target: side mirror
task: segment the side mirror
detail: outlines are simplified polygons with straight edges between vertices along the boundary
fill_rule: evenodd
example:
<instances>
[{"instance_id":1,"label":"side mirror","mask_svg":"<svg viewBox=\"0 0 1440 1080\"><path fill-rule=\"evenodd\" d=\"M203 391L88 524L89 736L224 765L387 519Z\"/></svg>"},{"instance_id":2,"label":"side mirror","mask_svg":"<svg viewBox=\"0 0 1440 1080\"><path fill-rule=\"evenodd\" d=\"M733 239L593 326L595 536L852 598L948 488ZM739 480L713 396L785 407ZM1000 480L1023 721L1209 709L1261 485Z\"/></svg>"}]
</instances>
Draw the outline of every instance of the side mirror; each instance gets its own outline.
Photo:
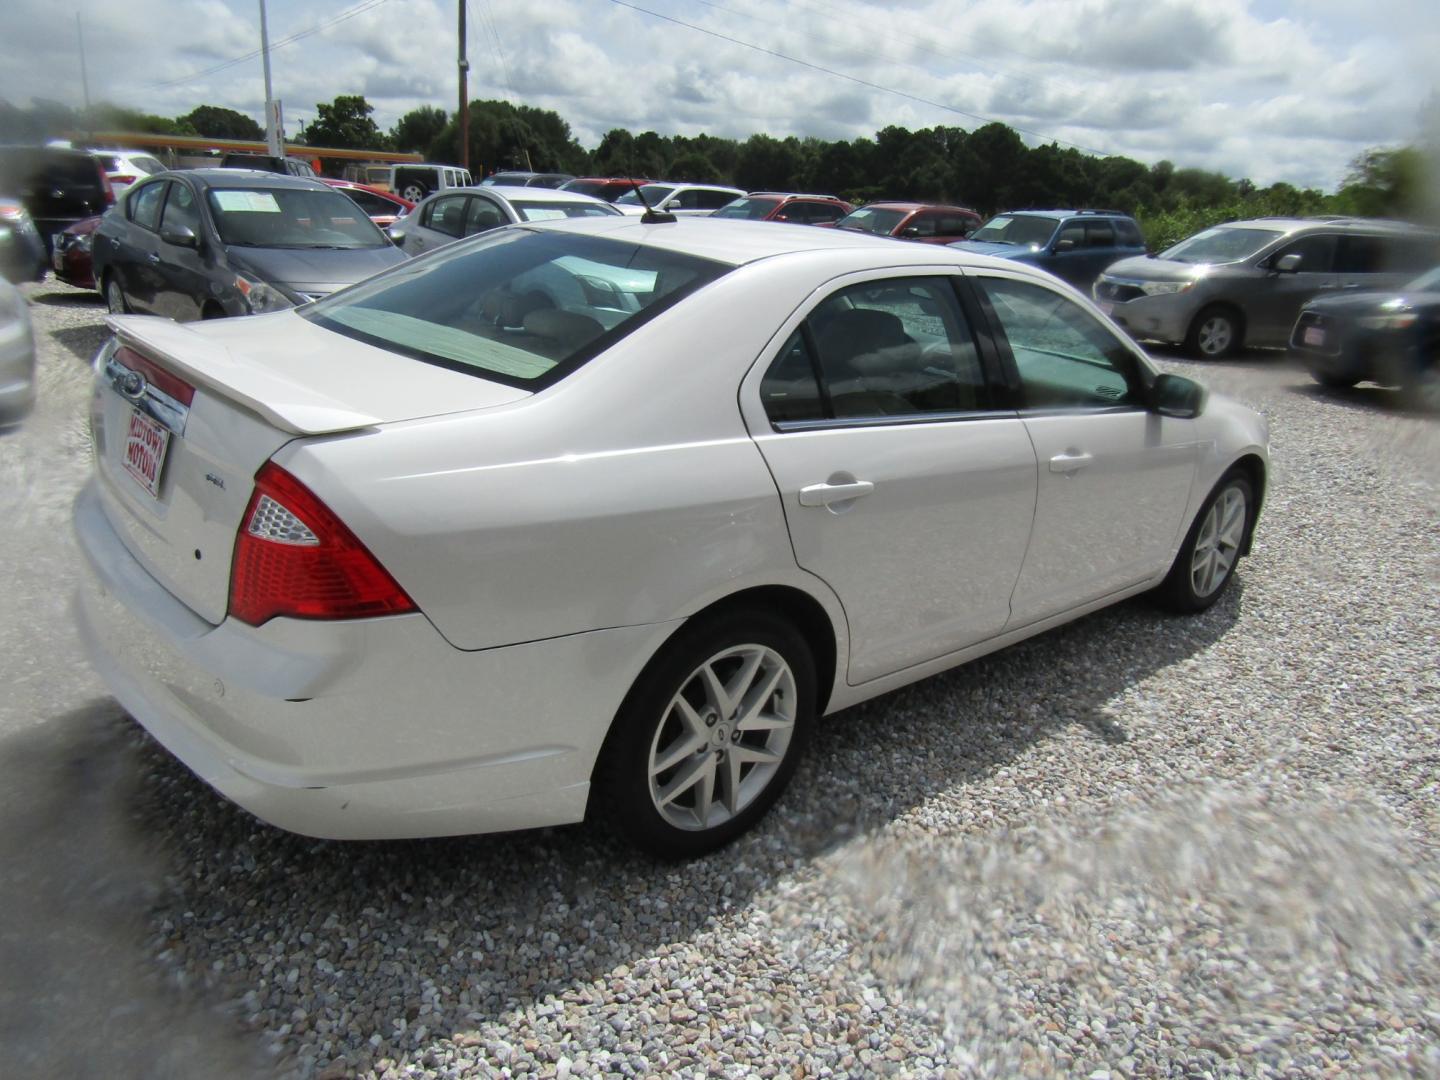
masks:
<instances>
[{"instance_id":1,"label":"side mirror","mask_svg":"<svg viewBox=\"0 0 1440 1080\"><path fill-rule=\"evenodd\" d=\"M1073 239L1063 239L1056 242L1053 249L1055 253L1063 253L1075 249L1077 245Z\"/></svg>"},{"instance_id":2,"label":"side mirror","mask_svg":"<svg viewBox=\"0 0 1440 1080\"><path fill-rule=\"evenodd\" d=\"M1159 415L1185 419L1198 417L1203 410L1207 395L1205 388L1198 383L1185 377L1169 373L1161 373L1150 387L1147 404L1149 409Z\"/></svg>"},{"instance_id":3,"label":"side mirror","mask_svg":"<svg viewBox=\"0 0 1440 1080\"><path fill-rule=\"evenodd\" d=\"M199 245L198 239L195 233L190 227L183 225L164 226L159 233L162 241L175 246L196 249Z\"/></svg>"},{"instance_id":4,"label":"side mirror","mask_svg":"<svg viewBox=\"0 0 1440 1080\"><path fill-rule=\"evenodd\" d=\"M400 223L398 222L384 230L389 239L394 243L398 245L402 243L405 237L405 230L400 227Z\"/></svg>"},{"instance_id":5,"label":"side mirror","mask_svg":"<svg viewBox=\"0 0 1440 1080\"><path fill-rule=\"evenodd\" d=\"M1283 273L1297 273L1302 263L1302 254L1293 252L1282 257L1273 264L1273 268L1276 272Z\"/></svg>"},{"instance_id":6,"label":"side mirror","mask_svg":"<svg viewBox=\"0 0 1440 1080\"><path fill-rule=\"evenodd\" d=\"M920 235L920 230L918 226L914 225L904 227L900 234L903 237L916 237Z\"/></svg>"}]
</instances>

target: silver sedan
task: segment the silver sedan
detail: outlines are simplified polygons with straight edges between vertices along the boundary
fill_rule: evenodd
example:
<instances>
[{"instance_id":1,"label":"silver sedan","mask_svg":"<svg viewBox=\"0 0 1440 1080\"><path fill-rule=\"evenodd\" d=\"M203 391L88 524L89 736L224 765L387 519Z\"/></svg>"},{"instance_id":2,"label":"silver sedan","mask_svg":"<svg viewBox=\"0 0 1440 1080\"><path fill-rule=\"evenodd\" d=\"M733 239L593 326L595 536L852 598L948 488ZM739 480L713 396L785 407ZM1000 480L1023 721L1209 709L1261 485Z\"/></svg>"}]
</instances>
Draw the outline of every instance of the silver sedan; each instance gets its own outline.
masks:
<instances>
[{"instance_id":1,"label":"silver sedan","mask_svg":"<svg viewBox=\"0 0 1440 1080\"><path fill-rule=\"evenodd\" d=\"M406 254L414 256L452 243L456 240L511 224L579 217L621 216L619 211L605 201L578 193L538 187L491 186L448 189L425 198L408 214L386 230L391 238Z\"/></svg>"}]
</instances>

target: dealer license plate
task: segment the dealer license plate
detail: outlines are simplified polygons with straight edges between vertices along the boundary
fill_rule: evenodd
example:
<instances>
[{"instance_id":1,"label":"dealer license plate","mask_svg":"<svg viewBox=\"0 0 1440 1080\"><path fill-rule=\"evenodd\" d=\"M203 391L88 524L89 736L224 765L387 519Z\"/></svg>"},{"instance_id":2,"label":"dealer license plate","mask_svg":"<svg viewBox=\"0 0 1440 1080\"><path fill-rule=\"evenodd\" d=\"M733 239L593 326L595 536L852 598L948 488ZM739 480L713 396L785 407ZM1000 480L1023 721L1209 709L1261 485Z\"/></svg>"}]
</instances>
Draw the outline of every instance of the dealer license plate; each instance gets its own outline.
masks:
<instances>
[{"instance_id":1,"label":"dealer license plate","mask_svg":"<svg viewBox=\"0 0 1440 1080\"><path fill-rule=\"evenodd\" d=\"M1325 342L1325 332L1323 328L1311 326L1305 328L1303 334L1303 340L1306 345L1313 346L1323 346Z\"/></svg>"},{"instance_id":2,"label":"dealer license plate","mask_svg":"<svg viewBox=\"0 0 1440 1080\"><path fill-rule=\"evenodd\" d=\"M171 432L138 410L132 409L123 451L123 466L147 491L152 497L158 498L160 482Z\"/></svg>"}]
</instances>

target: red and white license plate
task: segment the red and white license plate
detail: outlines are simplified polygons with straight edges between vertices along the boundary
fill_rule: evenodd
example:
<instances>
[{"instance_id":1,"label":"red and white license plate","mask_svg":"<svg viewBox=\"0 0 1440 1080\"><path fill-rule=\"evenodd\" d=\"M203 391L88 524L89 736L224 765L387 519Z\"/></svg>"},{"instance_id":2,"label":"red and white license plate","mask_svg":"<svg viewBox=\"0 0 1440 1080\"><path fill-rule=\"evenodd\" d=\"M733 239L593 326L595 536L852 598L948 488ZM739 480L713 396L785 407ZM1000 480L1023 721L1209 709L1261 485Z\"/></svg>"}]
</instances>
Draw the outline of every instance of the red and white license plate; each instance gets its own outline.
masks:
<instances>
[{"instance_id":1,"label":"red and white license plate","mask_svg":"<svg viewBox=\"0 0 1440 1080\"><path fill-rule=\"evenodd\" d=\"M1325 342L1325 332L1323 328L1312 326L1304 328L1303 335L1303 340L1306 345L1313 346L1323 346Z\"/></svg>"},{"instance_id":2,"label":"red and white license plate","mask_svg":"<svg viewBox=\"0 0 1440 1080\"><path fill-rule=\"evenodd\" d=\"M147 491L153 497L158 498L160 481L171 432L136 409L132 409L123 451L123 466Z\"/></svg>"}]
</instances>

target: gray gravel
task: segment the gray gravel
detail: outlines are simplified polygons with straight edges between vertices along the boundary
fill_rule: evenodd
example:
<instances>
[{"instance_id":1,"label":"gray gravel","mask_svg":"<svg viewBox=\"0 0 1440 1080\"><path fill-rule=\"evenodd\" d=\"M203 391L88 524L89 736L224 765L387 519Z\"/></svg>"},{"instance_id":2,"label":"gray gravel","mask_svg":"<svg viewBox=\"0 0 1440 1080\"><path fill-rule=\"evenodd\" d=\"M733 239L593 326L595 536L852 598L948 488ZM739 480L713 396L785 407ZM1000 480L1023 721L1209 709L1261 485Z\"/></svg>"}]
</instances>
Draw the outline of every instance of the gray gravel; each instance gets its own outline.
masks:
<instances>
[{"instance_id":1,"label":"gray gravel","mask_svg":"<svg viewBox=\"0 0 1440 1080\"><path fill-rule=\"evenodd\" d=\"M1440 426L1378 389L1323 393L1274 354L1209 365L1161 360L1263 410L1273 426L1275 482L1253 555L1225 600L1200 618L1175 619L1136 600L828 720L787 796L759 832L698 863L657 866L588 827L416 844L338 844L286 836L219 800L130 723L77 660L62 603L72 574L65 508L84 470L84 359L98 342L98 307L60 286L30 288L43 354L42 406L30 425L0 439L5 551L41 572L8 592L0 627L4 817L0 1025L8 1075L597 1076L1440 1076L1440 662Z\"/></svg>"}]
</instances>

